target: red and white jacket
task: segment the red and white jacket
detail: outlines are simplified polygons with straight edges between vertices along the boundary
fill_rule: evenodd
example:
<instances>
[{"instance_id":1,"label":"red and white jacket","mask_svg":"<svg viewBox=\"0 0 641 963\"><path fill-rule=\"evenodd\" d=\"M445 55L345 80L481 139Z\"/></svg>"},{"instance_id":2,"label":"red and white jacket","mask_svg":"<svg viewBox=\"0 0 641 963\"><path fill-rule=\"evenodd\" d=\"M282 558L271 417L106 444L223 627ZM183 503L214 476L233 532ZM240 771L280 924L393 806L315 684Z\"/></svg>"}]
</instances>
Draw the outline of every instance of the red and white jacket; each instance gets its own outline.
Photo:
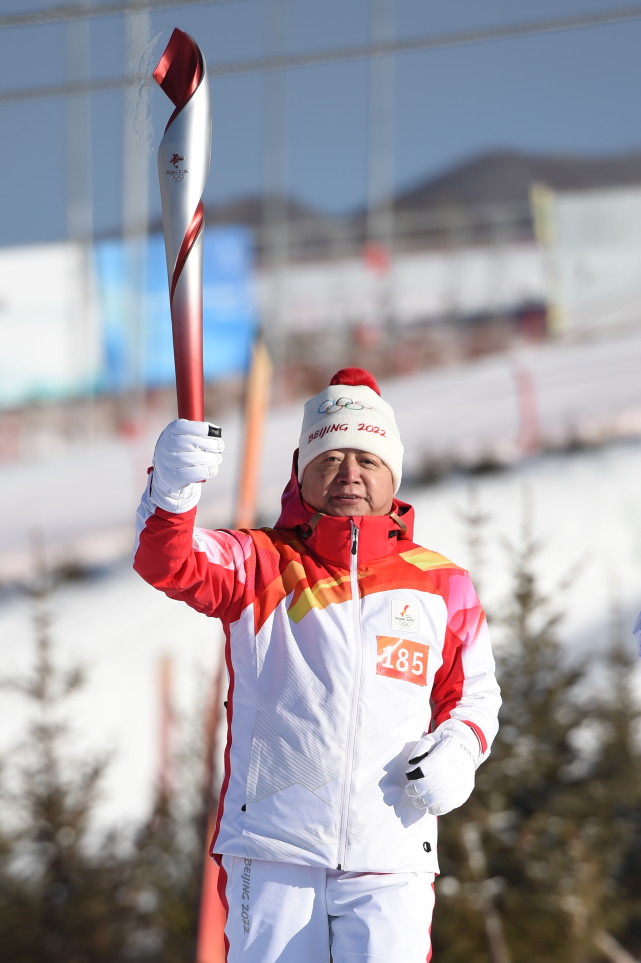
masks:
<instances>
[{"instance_id":1,"label":"red and white jacket","mask_svg":"<svg viewBox=\"0 0 641 963\"><path fill-rule=\"evenodd\" d=\"M273 530L210 531L194 528L196 509L177 515L155 507L146 492L140 505L134 568L144 579L167 594L223 622L229 683L225 769L212 852L355 871L437 871L436 817L415 810L405 792L407 760L420 736L452 716L475 729L485 756L496 733L500 698L485 616L467 572L440 555L412 542L413 508L397 500L390 515L347 518L316 514L303 503L294 472L283 496L282 514Z\"/></svg>"}]
</instances>

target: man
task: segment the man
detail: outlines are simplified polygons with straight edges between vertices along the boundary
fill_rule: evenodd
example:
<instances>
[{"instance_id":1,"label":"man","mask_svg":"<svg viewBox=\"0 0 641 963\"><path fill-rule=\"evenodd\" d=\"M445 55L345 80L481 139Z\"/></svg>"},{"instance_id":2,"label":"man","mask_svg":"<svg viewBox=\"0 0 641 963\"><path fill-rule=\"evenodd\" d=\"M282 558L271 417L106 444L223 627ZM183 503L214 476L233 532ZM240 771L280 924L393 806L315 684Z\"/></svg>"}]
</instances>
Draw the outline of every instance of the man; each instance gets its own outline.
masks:
<instances>
[{"instance_id":1,"label":"man","mask_svg":"<svg viewBox=\"0 0 641 963\"><path fill-rule=\"evenodd\" d=\"M362 369L343 369L305 406L301 437L275 529L207 532L193 527L202 480L217 473L223 448L216 426L178 420L162 432L140 509L135 568L151 585L224 623L229 680L225 772L212 851L220 866L221 894L227 910L226 941L229 963L327 963L331 952L333 963L422 963L429 958L436 852L436 817L464 803L473 789L475 769L487 756L496 731L500 699L485 617L466 571L412 541L413 509L395 496L401 481L403 448L391 406L382 399L374 377Z\"/></svg>"}]
</instances>

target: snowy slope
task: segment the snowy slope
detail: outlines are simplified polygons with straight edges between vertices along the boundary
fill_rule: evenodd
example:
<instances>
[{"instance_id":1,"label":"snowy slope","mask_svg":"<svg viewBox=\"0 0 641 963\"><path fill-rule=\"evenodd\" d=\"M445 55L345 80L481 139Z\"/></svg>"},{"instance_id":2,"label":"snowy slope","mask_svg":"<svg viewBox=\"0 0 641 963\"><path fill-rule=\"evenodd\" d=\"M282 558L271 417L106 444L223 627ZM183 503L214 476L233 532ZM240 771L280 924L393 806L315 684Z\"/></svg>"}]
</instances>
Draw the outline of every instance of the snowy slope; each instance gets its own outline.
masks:
<instances>
[{"instance_id":1,"label":"snowy slope","mask_svg":"<svg viewBox=\"0 0 641 963\"><path fill-rule=\"evenodd\" d=\"M606 341L541 345L463 365L410 375L382 383L384 395L394 406L405 444L405 478L419 475L429 462L471 464L486 459L513 462L538 438L545 446L561 448L571 442L594 442L613 437L641 437L641 331L621 334ZM165 424L155 422L136 438L73 445L62 452L0 467L0 504L4 507L0 545L0 581L31 570L33 536L41 536L52 558L111 559L125 556L131 546L133 517L157 435ZM260 485L260 517L273 518L300 430L301 404L271 410L265 429ZM241 451L241 424L238 412L221 418L227 449L225 469L214 487L206 488L201 505L203 518L211 525L231 524ZM215 421L216 411L207 414Z\"/></svg>"},{"instance_id":2,"label":"snowy slope","mask_svg":"<svg viewBox=\"0 0 641 963\"><path fill-rule=\"evenodd\" d=\"M487 606L497 606L508 587L502 538L518 542L526 496L530 500L532 523L542 542L541 570L545 586L558 591L559 579L576 569L575 581L557 600L567 614L565 629L568 647L592 656L607 640L611 606L617 603L630 630L641 602L641 334L628 333L604 342L548 345L485 359L475 364L408 376L383 383L383 395L393 404L406 446L405 479L400 495L417 506L417 539L471 568ZM219 626L153 591L133 574L128 559L133 536L133 517L160 424L149 424L143 437L72 448L0 469L0 503L4 506L0 544L0 581L7 584L32 570L32 537L40 536L50 560L69 558L103 566L101 574L63 586L53 600L54 634L66 665L79 658L89 668L90 687L69 709L82 753L111 748L115 754L108 778L102 821L141 819L148 811L158 764L158 662L164 655L172 658L176 708L188 715L218 663L221 647ZM260 483L260 516L267 522L274 520L300 427L301 405L271 411L266 425ZM31 611L22 596L5 592L0 595L0 651L4 677L26 671L33 658ZM230 525L240 454L241 425L238 414L223 419L228 454L220 475L205 487L200 513L201 525ZM469 554L466 529L461 519L474 489L479 507L489 514L483 566L479 572ZM450 472L439 484L426 488L413 483L430 462L461 466L482 460L506 463L505 471L473 476ZM0 725L0 750L16 741L25 722L19 698L3 695ZM558 454L527 455L527 444L537 437ZM569 455L561 452L573 440L595 445Z\"/></svg>"},{"instance_id":3,"label":"snowy slope","mask_svg":"<svg viewBox=\"0 0 641 963\"><path fill-rule=\"evenodd\" d=\"M524 491L530 500L532 523L542 542L541 572L544 585L554 591L559 579L580 562L574 585L556 599L566 612L565 636L568 647L591 658L608 640L608 621L612 603L619 603L628 633L641 603L641 440L570 454L525 459L509 470L472 479L458 475L429 488L403 489L403 496L417 507L417 539L471 568L487 607L498 606L508 586L502 538L518 542L523 515ZM151 801L158 760L158 667L160 658L170 656L174 669L174 696L178 713L188 716L217 664L222 642L218 625L152 590L133 573L128 564L119 563L94 578L64 586L53 599L54 633L66 664L78 659L87 665L91 679L85 695L68 709L78 732L78 745L85 754L104 748L115 751L100 817L104 823L144 819ZM26 671L33 657L29 607L20 596L5 597L0 605L0 648L4 676ZM473 488L477 506L489 514L483 570L476 570L468 549L466 528L460 517L469 505ZM17 697L3 698L0 747L16 740L25 719ZM218 478L208 483L209 495L215 495ZM281 483L285 466L280 464Z\"/></svg>"}]
</instances>

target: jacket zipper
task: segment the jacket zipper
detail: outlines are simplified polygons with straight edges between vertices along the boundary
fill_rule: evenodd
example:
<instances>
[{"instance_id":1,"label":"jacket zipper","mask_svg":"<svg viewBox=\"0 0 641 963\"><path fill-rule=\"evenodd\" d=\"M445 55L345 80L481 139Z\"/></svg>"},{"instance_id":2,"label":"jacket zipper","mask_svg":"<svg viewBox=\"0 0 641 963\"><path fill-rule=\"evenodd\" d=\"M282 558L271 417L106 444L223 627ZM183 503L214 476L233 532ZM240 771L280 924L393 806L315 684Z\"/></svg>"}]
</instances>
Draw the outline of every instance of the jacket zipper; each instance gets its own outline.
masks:
<instances>
[{"instance_id":1,"label":"jacket zipper","mask_svg":"<svg viewBox=\"0 0 641 963\"><path fill-rule=\"evenodd\" d=\"M358 578L358 546L359 530L351 520L352 532L350 559L350 581L353 606L356 649L356 662L353 682L347 745L345 773L341 809L341 819L339 836L337 870L344 868L347 842L347 828L349 817L351 784L354 758L358 710L362 681L362 669L363 659Z\"/></svg>"}]
</instances>

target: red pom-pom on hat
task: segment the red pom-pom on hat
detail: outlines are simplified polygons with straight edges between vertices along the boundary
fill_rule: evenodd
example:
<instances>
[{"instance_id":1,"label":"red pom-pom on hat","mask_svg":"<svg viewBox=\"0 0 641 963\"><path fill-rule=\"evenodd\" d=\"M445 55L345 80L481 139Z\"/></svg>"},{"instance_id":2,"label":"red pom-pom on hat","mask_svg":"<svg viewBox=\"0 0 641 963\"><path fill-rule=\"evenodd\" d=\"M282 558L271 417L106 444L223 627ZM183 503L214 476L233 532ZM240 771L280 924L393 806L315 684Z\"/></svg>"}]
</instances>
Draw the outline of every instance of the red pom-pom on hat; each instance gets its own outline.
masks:
<instances>
[{"instance_id":1,"label":"red pom-pom on hat","mask_svg":"<svg viewBox=\"0 0 641 963\"><path fill-rule=\"evenodd\" d=\"M365 369L354 367L346 367L338 371L331 379L329 383L331 385L366 386L373 390L380 396L381 394L380 389L373 375Z\"/></svg>"}]
</instances>

